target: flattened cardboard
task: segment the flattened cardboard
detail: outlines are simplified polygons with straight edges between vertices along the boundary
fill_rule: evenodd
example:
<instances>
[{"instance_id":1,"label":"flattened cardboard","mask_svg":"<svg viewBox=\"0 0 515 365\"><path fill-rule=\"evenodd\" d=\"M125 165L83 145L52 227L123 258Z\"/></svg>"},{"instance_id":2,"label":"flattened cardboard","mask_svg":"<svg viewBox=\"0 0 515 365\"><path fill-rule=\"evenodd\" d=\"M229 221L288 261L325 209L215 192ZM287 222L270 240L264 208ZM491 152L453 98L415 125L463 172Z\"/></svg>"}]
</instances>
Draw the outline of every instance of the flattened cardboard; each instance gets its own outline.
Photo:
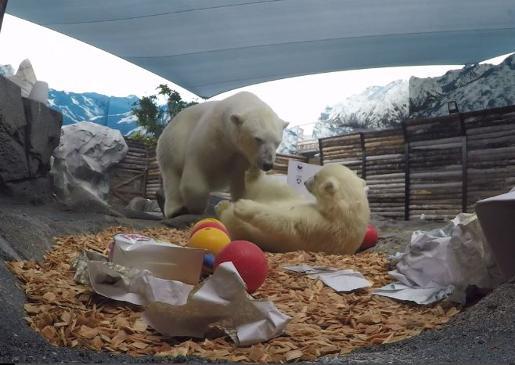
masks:
<instances>
[{"instance_id":1,"label":"flattened cardboard","mask_svg":"<svg viewBox=\"0 0 515 365\"><path fill-rule=\"evenodd\" d=\"M510 192L482 200L478 201L475 209L484 234L492 250L494 257L505 280L507 280L515 276L515 190Z\"/></svg>"},{"instance_id":2,"label":"flattened cardboard","mask_svg":"<svg viewBox=\"0 0 515 365\"><path fill-rule=\"evenodd\" d=\"M155 277L167 280L175 280L194 285L198 283L200 278L205 251L201 249L184 247L161 241L156 241L146 236L130 234L119 234L114 237L114 243L111 252L112 262L122 266L151 271Z\"/></svg>"}]
</instances>

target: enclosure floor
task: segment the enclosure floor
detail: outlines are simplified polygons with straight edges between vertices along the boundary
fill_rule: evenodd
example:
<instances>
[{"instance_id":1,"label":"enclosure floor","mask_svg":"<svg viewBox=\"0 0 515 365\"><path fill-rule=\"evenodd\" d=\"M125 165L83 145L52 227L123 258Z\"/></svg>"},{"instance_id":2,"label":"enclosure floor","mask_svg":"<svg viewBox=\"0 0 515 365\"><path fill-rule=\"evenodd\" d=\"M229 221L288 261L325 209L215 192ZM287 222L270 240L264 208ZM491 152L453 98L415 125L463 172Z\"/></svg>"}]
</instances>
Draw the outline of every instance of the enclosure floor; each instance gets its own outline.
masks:
<instances>
[{"instance_id":1,"label":"enclosure floor","mask_svg":"<svg viewBox=\"0 0 515 365\"><path fill-rule=\"evenodd\" d=\"M268 254L270 273L264 285L254 294L255 298L272 300L279 309L292 318L283 335L264 343L246 347L238 347L226 336L203 339L167 339L148 327L141 317L142 308L103 298L91 292L89 288L74 282L70 262L84 249L105 253L114 233L135 231L120 227L107 229L97 234L68 235L57 238L57 243L40 264L30 261L13 261L8 266L21 280L28 299L24 307L28 323L53 345L129 354L133 356L149 355L164 356L198 356L206 359L251 362L279 362L316 359L324 355L344 354L361 347L394 342L418 335L424 330L439 327L460 310L451 305L420 306L396 301L371 294L371 288L350 293L336 293L321 282L296 273L289 272L281 267L288 264L304 263L315 266L327 266L360 271L377 288L389 282L386 256L380 253L367 252L351 256L330 255L321 253L295 252L284 254ZM163 228L154 228L137 231L146 235L185 245L189 232Z\"/></svg>"},{"instance_id":2,"label":"enclosure floor","mask_svg":"<svg viewBox=\"0 0 515 365\"><path fill-rule=\"evenodd\" d=\"M461 364L515 364L515 279L502 285L477 303L454 316L449 323L436 330L426 330L419 335L403 341L356 349L350 353L335 357L323 357L313 363L318 364L376 364L440 364L444 363ZM9 245L24 259L35 259L39 261L50 248L54 236L70 234L98 232L107 227L123 225L141 231L145 228L160 226L159 222L115 218L89 210L80 212L64 210L56 204L36 206L0 196L0 246ZM6 264L0 264L0 335L0 363L14 363L169 363L171 358L152 356L133 357L125 354L96 351L85 348L56 347L48 343L43 337L28 326L24 306L27 301L19 281L7 269ZM444 224L417 220L410 222L378 219L374 217L373 222L379 229L380 235L379 245L373 250L388 254L403 250L413 230L425 230L437 227ZM203 365L206 361L198 357L188 357L180 359L191 364ZM8 260L4 253L1 258Z\"/></svg>"}]
</instances>

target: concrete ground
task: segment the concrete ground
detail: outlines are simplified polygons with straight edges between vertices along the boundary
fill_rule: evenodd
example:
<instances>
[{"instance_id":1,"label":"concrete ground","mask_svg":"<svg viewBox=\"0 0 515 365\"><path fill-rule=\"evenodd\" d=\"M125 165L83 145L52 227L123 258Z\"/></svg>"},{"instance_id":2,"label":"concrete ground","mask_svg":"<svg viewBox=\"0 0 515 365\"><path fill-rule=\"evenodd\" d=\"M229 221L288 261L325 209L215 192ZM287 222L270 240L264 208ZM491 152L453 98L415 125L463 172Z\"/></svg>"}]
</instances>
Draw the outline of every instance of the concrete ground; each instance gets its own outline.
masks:
<instances>
[{"instance_id":1,"label":"concrete ground","mask_svg":"<svg viewBox=\"0 0 515 365\"><path fill-rule=\"evenodd\" d=\"M397 343L363 349L342 357L320 359L317 364L411 364L415 363L434 364L448 363L459 364L515 364L515 279L504 284L455 317L449 324L438 330L427 331L417 337ZM59 234L97 231L111 225L124 225L138 228L162 223L158 222L111 217L101 213L65 211L58 205L33 206L0 197L0 255L3 260L32 258L39 260L52 244L52 237ZM0 266L0 353L0 362L5 363L130 363L179 362L202 363L202 359L181 358L173 359L147 357L139 358L63 348L52 346L25 324L23 307L25 297L17 281L1 261ZM389 254L402 250L413 230L440 227L442 223L418 221L412 222L397 222L378 219L374 221L380 232L380 243L375 249ZM190 216L186 220L167 222L171 225L186 225Z\"/></svg>"}]
</instances>

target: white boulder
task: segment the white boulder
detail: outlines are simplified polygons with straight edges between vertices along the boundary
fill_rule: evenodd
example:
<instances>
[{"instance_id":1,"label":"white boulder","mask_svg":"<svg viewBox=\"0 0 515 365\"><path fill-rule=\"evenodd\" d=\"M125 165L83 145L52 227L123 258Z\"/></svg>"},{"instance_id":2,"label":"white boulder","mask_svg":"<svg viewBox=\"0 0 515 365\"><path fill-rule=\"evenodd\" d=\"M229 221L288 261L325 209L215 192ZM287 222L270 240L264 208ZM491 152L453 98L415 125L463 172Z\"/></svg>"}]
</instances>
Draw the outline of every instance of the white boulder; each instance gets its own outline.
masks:
<instances>
[{"instance_id":1,"label":"white boulder","mask_svg":"<svg viewBox=\"0 0 515 365\"><path fill-rule=\"evenodd\" d=\"M128 151L128 147L121 133L116 130L90 122L81 122L75 124L64 126L61 131L60 145L54 151L53 155L52 174L57 195L65 201L72 200L78 196L104 202L109 191L109 169L121 161Z\"/></svg>"}]
</instances>

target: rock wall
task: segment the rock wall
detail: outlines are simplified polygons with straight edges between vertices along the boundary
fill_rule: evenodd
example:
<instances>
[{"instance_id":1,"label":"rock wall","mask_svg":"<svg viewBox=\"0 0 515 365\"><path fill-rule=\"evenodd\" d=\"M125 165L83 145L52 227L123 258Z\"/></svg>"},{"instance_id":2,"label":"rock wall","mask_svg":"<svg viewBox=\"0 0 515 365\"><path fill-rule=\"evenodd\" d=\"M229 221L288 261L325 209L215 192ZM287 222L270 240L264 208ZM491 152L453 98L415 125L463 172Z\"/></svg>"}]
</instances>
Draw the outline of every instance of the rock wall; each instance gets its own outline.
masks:
<instances>
[{"instance_id":1,"label":"rock wall","mask_svg":"<svg viewBox=\"0 0 515 365\"><path fill-rule=\"evenodd\" d=\"M21 87L0 75L0 194L17 195L33 198L43 198L51 193L49 176L50 158L54 149L59 145L60 133L62 122L62 115L39 102L22 97Z\"/></svg>"}]
</instances>

